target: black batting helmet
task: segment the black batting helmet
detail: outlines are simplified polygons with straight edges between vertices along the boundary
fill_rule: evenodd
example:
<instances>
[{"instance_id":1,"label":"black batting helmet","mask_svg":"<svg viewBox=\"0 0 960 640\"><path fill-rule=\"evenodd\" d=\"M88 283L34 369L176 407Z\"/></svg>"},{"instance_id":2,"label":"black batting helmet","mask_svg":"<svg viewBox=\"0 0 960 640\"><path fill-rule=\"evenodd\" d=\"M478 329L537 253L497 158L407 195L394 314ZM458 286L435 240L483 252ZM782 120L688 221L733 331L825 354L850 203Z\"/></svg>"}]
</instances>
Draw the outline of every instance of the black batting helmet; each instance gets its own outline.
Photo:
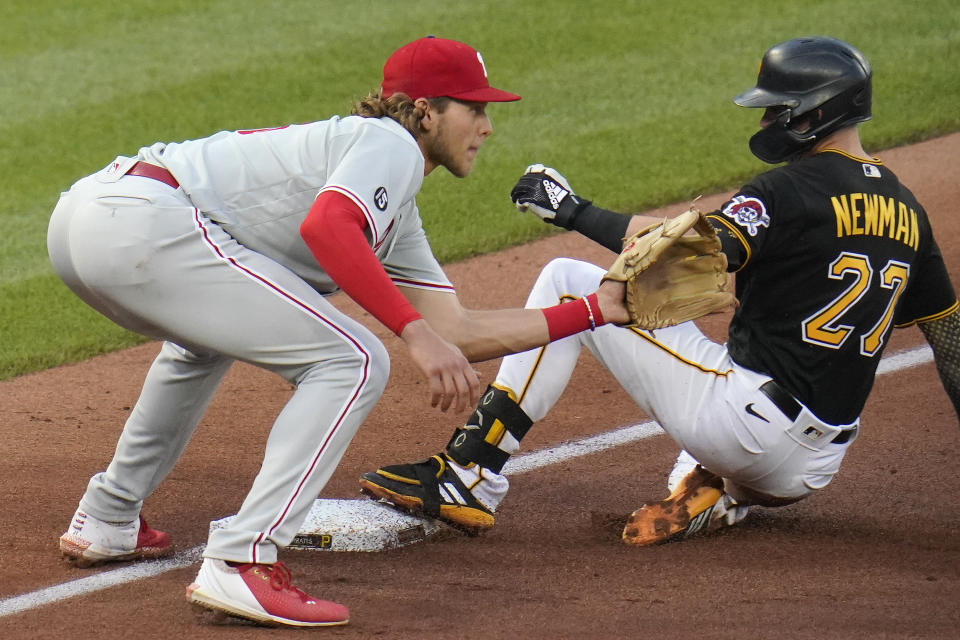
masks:
<instances>
[{"instance_id":1,"label":"black batting helmet","mask_svg":"<svg viewBox=\"0 0 960 640\"><path fill-rule=\"evenodd\" d=\"M832 37L816 36L789 40L771 47L762 58L756 86L732 99L737 105L748 107L784 107L776 120L750 138L750 150L762 161L773 164L794 159L813 147L817 140L845 126L868 120L871 116L871 68L865 57L851 45Z\"/></svg>"}]
</instances>

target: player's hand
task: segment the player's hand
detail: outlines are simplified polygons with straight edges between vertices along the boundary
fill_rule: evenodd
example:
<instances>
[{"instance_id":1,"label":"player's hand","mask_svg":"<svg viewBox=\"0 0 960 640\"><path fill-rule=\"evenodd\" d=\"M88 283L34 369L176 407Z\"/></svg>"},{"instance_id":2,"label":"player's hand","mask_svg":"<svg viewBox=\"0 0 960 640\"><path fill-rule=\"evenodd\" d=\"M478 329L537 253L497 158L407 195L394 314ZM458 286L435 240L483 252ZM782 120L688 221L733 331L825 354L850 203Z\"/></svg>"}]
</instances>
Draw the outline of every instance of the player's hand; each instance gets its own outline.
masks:
<instances>
[{"instance_id":1,"label":"player's hand","mask_svg":"<svg viewBox=\"0 0 960 640\"><path fill-rule=\"evenodd\" d=\"M445 340L430 327L426 320L418 319L408 324L399 335L407 345L412 359L428 380L431 406L438 407L445 413L452 405L457 412L474 406L479 402L481 388L477 373L456 346Z\"/></svg>"},{"instance_id":2,"label":"player's hand","mask_svg":"<svg viewBox=\"0 0 960 640\"><path fill-rule=\"evenodd\" d=\"M546 222L568 229L572 228L572 220L578 212L591 202L576 196L565 178L555 169L539 164L533 164L528 167L511 192L511 200L520 212L530 211Z\"/></svg>"},{"instance_id":3,"label":"player's hand","mask_svg":"<svg viewBox=\"0 0 960 640\"><path fill-rule=\"evenodd\" d=\"M603 319L608 323L620 325L629 324L631 320L626 304L626 283L614 280L605 280L597 291L597 299Z\"/></svg>"}]
</instances>

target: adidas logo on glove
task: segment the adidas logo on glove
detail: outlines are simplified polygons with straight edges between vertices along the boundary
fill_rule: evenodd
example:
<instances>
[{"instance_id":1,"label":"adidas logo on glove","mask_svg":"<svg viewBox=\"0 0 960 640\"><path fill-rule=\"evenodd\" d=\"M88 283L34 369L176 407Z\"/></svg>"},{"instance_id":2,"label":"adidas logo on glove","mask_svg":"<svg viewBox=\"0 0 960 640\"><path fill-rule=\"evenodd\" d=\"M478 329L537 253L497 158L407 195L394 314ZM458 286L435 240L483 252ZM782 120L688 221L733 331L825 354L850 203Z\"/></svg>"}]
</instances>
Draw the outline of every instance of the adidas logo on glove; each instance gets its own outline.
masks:
<instances>
[{"instance_id":1,"label":"adidas logo on glove","mask_svg":"<svg viewBox=\"0 0 960 640\"><path fill-rule=\"evenodd\" d=\"M557 210L563 200L570 193L557 183L547 179L543 179L542 182L544 189L549 198L551 205L554 210Z\"/></svg>"}]
</instances>

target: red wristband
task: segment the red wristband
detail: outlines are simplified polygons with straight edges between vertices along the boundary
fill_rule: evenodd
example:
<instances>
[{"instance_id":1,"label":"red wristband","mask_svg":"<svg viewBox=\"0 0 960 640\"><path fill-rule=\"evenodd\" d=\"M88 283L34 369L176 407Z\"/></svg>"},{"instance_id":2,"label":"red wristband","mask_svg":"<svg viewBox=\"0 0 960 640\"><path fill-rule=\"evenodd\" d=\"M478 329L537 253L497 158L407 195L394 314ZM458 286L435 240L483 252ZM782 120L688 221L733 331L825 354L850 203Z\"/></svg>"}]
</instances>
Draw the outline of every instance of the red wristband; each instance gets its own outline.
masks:
<instances>
[{"instance_id":1,"label":"red wristband","mask_svg":"<svg viewBox=\"0 0 960 640\"><path fill-rule=\"evenodd\" d=\"M547 321L549 337L551 342L578 333L587 329L593 329L606 323L604 322L595 293L587 297L569 301L550 307L541 309Z\"/></svg>"}]
</instances>

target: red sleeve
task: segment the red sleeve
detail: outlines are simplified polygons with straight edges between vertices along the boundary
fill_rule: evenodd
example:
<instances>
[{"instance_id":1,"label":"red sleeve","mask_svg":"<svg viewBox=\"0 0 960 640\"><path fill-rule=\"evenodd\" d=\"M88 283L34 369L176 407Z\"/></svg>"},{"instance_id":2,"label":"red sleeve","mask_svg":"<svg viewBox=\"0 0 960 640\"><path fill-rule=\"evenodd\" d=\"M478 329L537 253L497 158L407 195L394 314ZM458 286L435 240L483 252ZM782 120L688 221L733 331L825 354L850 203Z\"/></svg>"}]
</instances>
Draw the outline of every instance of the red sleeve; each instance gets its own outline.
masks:
<instances>
[{"instance_id":1,"label":"red sleeve","mask_svg":"<svg viewBox=\"0 0 960 640\"><path fill-rule=\"evenodd\" d=\"M315 201L300 228L300 234L320 266L344 292L398 336L408 323L421 317L390 279L369 245L364 233L367 223L360 208L346 196L334 191L323 191Z\"/></svg>"}]
</instances>

